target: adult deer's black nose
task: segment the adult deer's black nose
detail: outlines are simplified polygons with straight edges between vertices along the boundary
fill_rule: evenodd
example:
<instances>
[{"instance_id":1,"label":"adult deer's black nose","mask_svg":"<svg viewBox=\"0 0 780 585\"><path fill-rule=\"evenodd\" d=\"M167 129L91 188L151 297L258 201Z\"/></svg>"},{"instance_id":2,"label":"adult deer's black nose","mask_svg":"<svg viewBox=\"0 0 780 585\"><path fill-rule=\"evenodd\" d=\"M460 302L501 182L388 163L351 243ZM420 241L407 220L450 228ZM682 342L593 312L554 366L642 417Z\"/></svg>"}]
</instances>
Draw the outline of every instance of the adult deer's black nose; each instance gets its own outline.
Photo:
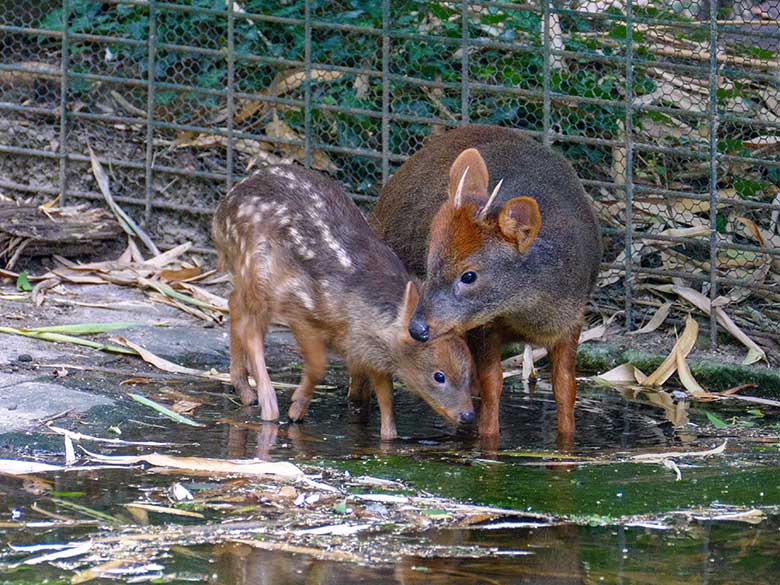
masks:
<instances>
[{"instance_id":1,"label":"adult deer's black nose","mask_svg":"<svg viewBox=\"0 0 780 585\"><path fill-rule=\"evenodd\" d=\"M415 340L421 342L427 342L430 338L430 332L427 323L421 319L414 319L410 321L408 330L411 337Z\"/></svg>"},{"instance_id":2,"label":"adult deer's black nose","mask_svg":"<svg viewBox=\"0 0 780 585\"><path fill-rule=\"evenodd\" d=\"M469 425L474 423L475 419L475 411L464 411L459 414L459 420L461 424L465 424Z\"/></svg>"}]
</instances>

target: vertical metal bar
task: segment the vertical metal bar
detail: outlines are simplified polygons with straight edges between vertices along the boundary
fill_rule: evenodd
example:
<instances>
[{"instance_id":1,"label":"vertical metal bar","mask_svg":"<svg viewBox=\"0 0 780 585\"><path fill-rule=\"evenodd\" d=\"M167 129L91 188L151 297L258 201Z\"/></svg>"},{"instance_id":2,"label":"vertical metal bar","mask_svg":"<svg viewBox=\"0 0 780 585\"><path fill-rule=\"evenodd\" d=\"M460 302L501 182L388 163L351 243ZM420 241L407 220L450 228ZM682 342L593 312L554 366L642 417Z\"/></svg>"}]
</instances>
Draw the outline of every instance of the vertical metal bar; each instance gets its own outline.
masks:
<instances>
[{"instance_id":1,"label":"vertical metal bar","mask_svg":"<svg viewBox=\"0 0 780 585\"><path fill-rule=\"evenodd\" d=\"M550 94L551 64L550 13L550 0L543 0L543 21L542 25L543 43L543 144L550 147L551 141L550 135L551 131L551 98Z\"/></svg>"},{"instance_id":2,"label":"vertical metal bar","mask_svg":"<svg viewBox=\"0 0 780 585\"><path fill-rule=\"evenodd\" d=\"M718 47L718 29L717 22L718 4L717 0L710 0L710 28L709 91L709 147L710 179L709 183L710 227L710 297L711 304L717 297L718 293L717 258L718 238L717 240L718 158L717 143L718 121L717 95L718 77L717 51ZM717 336L718 328L716 312L713 306L710 313L710 347L714 350L717 346Z\"/></svg>"},{"instance_id":3,"label":"vertical metal bar","mask_svg":"<svg viewBox=\"0 0 780 585\"><path fill-rule=\"evenodd\" d=\"M633 65L633 0L627 0L626 7L626 87L625 138L626 142L625 159L626 229L625 236L625 320L627 329L632 330L634 324L632 303L633 285L633 272L632 268L633 260L632 249L633 239L632 235L633 229L633 110L633 82L634 78Z\"/></svg>"},{"instance_id":4,"label":"vertical metal bar","mask_svg":"<svg viewBox=\"0 0 780 585\"><path fill-rule=\"evenodd\" d=\"M466 124L470 123L470 119L469 104L470 100L469 75L469 30L468 26L469 22L468 14L469 2L466 0L462 0L461 5L462 30L461 35L461 120L462 124Z\"/></svg>"},{"instance_id":5,"label":"vertical metal bar","mask_svg":"<svg viewBox=\"0 0 780 585\"><path fill-rule=\"evenodd\" d=\"M235 65L234 10L234 4L233 0L228 0L227 5L227 29L228 33L227 52L227 129L226 168L226 192L230 192L232 187L233 179L234 139L234 119Z\"/></svg>"},{"instance_id":6,"label":"vertical metal bar","mask_svg":"<svg viewBox=\"0 0 780 585\"><path fill-rule=\"evenodd\" d=\"M155 83L157 28L156 18L157 18L156 0L149 0L148 4L149 10L149 31L147 48L148 52L147 67L147 97L146 130L145 183L145 203L144 221L147 226L151 220L154 201L153 194L154 135L153 121L154 117L155 95Z\"/></svg>"},{"instance_id":7,"label":"vertical metal bar","mask_svg":"<svg viewBox=\"0 0 780 585\"><path fill-rule=\"evenodd\" d=\"M305 63L304 80L304 98L305 120L305 139L304 162L305 167L309 168L311 163L311 57L311 38L312 34L311 13L311 0L305 0L304 31L305 36L304 41L304 59Z\"/></svg>"},{"instance_id":8,"label":"vertical metal bar","mask_svg":"<svg viewBox=\"0 0 780 585\"><path fill-rule=\"evenodd\" d=\"M67 108L68 86L69 54L69 31L68 33L70 11L69 0L62 0L62 25L61 64L60 111L59 162L59 181L60 205L65 206L67 197L67 174L68 168L67 149Z\"/></svg>"},{"instance_id":9,"label":"vertical metal bar","mask_svg":"<svg viewBox=\"0 0 780 585\"><path fill-rule=\"evenodd\" d=\"M390 50L390 40L389 36L390 22L390 0L382 0L382 20L383 24L382 41L382 155L382 185L386 184L389 178L389 139L390 119L389 121L390 107L389 70Z\"/></svg>"}]
</instances>

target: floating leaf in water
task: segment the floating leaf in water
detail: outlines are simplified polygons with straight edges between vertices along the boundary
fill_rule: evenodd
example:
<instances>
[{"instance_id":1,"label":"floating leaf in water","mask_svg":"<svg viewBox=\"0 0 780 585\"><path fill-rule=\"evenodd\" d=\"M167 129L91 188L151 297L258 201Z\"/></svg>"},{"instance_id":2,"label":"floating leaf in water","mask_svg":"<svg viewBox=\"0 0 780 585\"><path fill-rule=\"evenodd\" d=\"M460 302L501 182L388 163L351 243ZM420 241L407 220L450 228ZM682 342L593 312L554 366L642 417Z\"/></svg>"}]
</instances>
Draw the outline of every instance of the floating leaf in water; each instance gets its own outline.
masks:
<instances>
[{"instance_id":1,"label":"floating leaf in water","mask_svg":"<svg viewBox=\"0 0 780 585\"><path fill-rule=\"evenodd\" d=\"M120 525L124 523L119 518L77 503L57 498L50 498L52 502L56 503L60 506L80 513L86 516L115 525Z\"/></svg>"},{"instance_id":2,"label":"floating leaf in water","mask_svg":"<svg viewBox=\"0 0 780 585\"><path fill-rule=\"evenodd\" d=\"M189 418L175 412L165 406L138 394L130 394L130 397L135 401L150 407L159 413L179 423L195 427L202 427L206 425L196 422Z\"/></svg>"},{"instance_id":3,"label":"floating leaf in water","mask_svg":"<svg viewBox=\"0 0 780 585\"><path fill-rule=\"evenodd\" d=\"M423 515L434 518L445 518L450 516L450 514L447 510L439 509L424 509L420 511Z\"/></svg>"},{"instance_id":4,"label":"floating leaf in water","mask_svg":"<svg viewBox=\"0 0 780 585\"><path fill-rule=\"evenodd\" d=\"M204 519L203 515L199 513L190 511L156 505L139 503L124 504L128 509L133 508L157 513Z\"/></svg>"},{"instance_id":5,"label":"floating leaf in water","mask_svg":"<svg viewBox=\"0 0 780 585\"><path fill-rule=\"evenodd\" d=\"M715 415L709 412L705 412L705 414L711 424L716 428L727 428L730 426L721 419Z\"/></svg>"},{"instance_id":6,"label":"floating leaf in water","mask_svg":"<svg viewBox=\"0 0 780 585\"><path fill-rule=\"evenodd\" d=\"M204 471L214 473L229 473L255 475L273 475L292 478L303 477L303 472L295 465L288 462L268 462L257 460L233 460L193 457L184 457L154 453L136 456L132 455L104 455L91 452L81 448L90 458L101 462L119 465L131 465L143 462L160 467L166 467L191 471Z\"/></svg>"}]
</instances>

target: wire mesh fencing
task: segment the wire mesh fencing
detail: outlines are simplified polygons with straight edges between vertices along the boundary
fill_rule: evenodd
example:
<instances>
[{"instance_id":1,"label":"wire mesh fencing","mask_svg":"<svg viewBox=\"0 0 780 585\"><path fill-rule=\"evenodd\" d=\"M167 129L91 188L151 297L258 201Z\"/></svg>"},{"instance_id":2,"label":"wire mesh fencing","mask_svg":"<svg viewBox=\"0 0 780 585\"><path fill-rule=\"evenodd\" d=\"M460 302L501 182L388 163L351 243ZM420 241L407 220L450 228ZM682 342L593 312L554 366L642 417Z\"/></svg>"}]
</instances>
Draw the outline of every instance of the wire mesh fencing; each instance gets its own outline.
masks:
<instances>
[{"instance_id":1,"label":"wire mesh fencing","mask_svg":"<svg viewBox=\"0 0 780 585\"><path fill-rule=\"evenodd\" d=\"M748 0L541 0L527 3L323 0L0 0L0 192L14 199L61 197L61 203L102 199L90 169L90 148L109 172L114 198L164 246L191 240L208 250L208 221L217 201L236 182L260 165L293 160L336 176L359 203L369 206L390 174L431 135L464 123L511 125L562 152L577 170L593 200L604 229L606 255L597 295L601 307L623 311L630 327L647 320L676 286L691 286L706 302L712 342L717 339L719 307L729 307L729 317L770 344L779 340L777 322L780 317L780 131L780 1L755 4Z\"/></svg>"}]
</instances>

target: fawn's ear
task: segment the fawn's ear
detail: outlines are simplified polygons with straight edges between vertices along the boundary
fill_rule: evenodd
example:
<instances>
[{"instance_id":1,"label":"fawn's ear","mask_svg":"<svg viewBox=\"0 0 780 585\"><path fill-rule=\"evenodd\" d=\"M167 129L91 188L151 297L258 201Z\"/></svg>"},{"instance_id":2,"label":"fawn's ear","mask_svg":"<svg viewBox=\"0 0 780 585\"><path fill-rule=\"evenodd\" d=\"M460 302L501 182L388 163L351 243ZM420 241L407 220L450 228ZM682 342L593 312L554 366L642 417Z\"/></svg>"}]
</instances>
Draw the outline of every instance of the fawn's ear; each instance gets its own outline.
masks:
<instances>
[{"instance_id":1,"label":"fawn's ear","mask_svg":"<svg viewBox=\"0 0 780 585\"><path fill-rule=\"evenodd\" d=\"M466 196L487 200L489 176L487 168L483 159L476 149L470 148L460 154L450 168L448 191L449 199L455 208L459 207Z\"/></svg>"},{"instance_id":2,"label":"fawn's ear","mask_svg":"<svg viewBox=\"0 0 780 585\"><path fill-rule=\"evenodd\" d=\"M541 218L537 202L532 197L515 197L506 202L499 214L498 221L501 232L506 239L515 244L520 253L525 253L530 247L539 232L541 225Z\"/></svg>"},{"instance_id":3,"label":"fawn's ear","mask_svg":"<svg viewBox=\"0 0 780 585\"><path fill-rule=\"evenodd\" d=\"M412 317L419 301L419 294L416 286L413 281L409 281L406 286L402 303L399 310L399 313L402 329L405 335L408 336L408 328Z\"/></svg>"}]
</instances>

